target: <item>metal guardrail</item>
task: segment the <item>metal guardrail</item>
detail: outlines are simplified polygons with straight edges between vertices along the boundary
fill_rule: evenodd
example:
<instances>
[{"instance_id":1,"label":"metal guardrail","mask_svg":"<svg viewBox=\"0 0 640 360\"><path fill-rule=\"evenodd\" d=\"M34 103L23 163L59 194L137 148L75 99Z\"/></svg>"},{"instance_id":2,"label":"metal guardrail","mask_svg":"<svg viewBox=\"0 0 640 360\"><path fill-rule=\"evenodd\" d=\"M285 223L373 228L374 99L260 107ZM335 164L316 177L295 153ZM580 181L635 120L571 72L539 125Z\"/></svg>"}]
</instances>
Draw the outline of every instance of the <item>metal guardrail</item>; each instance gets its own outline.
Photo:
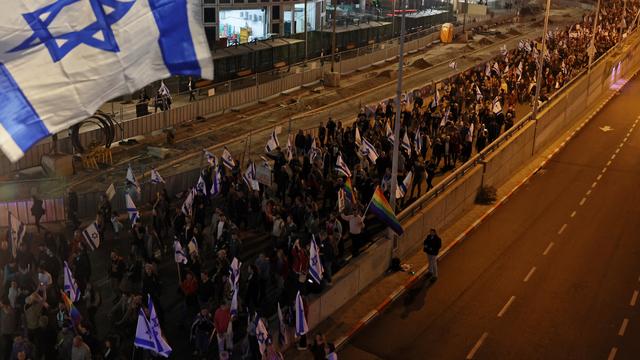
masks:
<instances>
[{"instance_id":1,"label":"metal guardrail","mask_svg":"<svg viewBox=\"0 0 640 360\"><path fill-rule=\"evenodd\" d=\"M529 112L519 121L507 131L500 136L479 153L473 157L425 194L419 198L398 214L398 220L403 221L412 217L419 211L430 204L437 197L444 192L479 164L481 164L489 155L497 150L519 131L523 128L531 121L537 121L533 117L532 112ZM559 99L575 86L577 81L581 79L589 72L586 68L581 71L560 89L551 95L547 101L540 106L539 113L540 114L548 110L551 106L556 104ZM620 47L627 41L618 42L618 43L601 55L591 66L593 68L600 63ZM464 72L475 66L467 68L460 72ZM637 34L638 30L634 30L633 34ZM626 39L632 38L630 34Z\"/></svg>"}]
</instances>

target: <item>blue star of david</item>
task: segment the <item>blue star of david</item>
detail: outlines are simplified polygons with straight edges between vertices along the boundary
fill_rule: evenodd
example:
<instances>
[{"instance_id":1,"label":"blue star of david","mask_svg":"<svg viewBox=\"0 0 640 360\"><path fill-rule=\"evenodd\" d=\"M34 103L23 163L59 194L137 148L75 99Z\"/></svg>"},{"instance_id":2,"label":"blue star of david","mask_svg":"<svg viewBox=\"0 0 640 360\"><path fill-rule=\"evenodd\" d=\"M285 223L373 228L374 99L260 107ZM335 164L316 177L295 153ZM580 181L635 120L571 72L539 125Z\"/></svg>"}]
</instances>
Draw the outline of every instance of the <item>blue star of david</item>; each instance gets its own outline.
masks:
<instances>
[{"instance_id":1,"label":"blue star of david","mask_svg":"<svg viewBox=\"0 0 640 360\"><path fill-rule=\"evenodd\" d=\"M264 343L266 339L264 333L260 332L260 334L259 332L257 338L260 343Z\"/></svg>"},{"instance_id":2,"label":"blue star of david","mask_svg":"<svg viewBox=\"0 0 640 360\"><path fill-rule=\"evenodd\" d=\"M88 0L97 21L80 30L56 35L52 34L48 27L63 9L82 0L58 0L31 13L26 13L22 15L33 31L33 34L19 45L8 52L14 52L26 50L44 44L47 48L54 62L58 62L79 45L84 44L104 51L115 52L120 51L111 26L123 18L131 8L135 1L123 2L116 0ZM101 32L102 38L96 37Z\"/></svg>"}]
</instances>

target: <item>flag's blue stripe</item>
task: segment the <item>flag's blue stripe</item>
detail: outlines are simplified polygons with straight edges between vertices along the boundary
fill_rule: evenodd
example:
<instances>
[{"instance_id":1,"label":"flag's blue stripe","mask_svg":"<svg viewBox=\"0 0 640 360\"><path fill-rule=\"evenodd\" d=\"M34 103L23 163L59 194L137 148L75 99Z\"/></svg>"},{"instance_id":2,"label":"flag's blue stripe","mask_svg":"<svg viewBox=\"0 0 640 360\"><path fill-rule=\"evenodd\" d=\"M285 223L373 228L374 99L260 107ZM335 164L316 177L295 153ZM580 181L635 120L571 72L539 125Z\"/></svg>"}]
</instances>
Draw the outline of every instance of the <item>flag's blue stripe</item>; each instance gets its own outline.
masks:
<instances>
[{"instance_id":1,"label":"flag's blue stripe","mask_svg":"<svg viewBox=\"0 0 640 360\"><path fill-rule=\"evenodd\" d=\"M194 44L189 26L189 17L187 11L187 0L149 0L150 5L160 34L159 43L165 65L172 75L189 75L201 77L201 69L197 58Z\"/></svg>"},{"instance_id":2,"label":"flag's blue stripe","mask_svg":"<svg viewBox=\"0 0 640 360\"><path fill-rule=\"evenodd\" d=\"M30 146L34 144L42 138L50 135L50 133L28 99L26 97L4 64L0 63L0 123L11 136L14 141L23 152L26 152Z\"/></svg>"}]
</instances>

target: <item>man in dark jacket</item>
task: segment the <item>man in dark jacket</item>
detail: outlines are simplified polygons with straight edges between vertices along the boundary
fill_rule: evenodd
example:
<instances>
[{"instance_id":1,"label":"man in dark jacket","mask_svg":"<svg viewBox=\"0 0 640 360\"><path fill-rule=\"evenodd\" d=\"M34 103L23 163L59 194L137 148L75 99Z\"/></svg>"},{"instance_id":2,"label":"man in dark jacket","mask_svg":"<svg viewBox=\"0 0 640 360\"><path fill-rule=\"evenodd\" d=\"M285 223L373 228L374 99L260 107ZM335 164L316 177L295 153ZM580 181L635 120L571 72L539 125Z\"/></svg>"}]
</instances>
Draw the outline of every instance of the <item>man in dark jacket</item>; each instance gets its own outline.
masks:
<instances>
[{"instance_id":1,"label":"man in dark jacket","mask_svg":"<svg viewBox=\"0 0 640 360\"><path fill-rule=\"evenodd\" d=\"M435 229L431 229L429 234L424 241L423 246L423 251L427 254L429 265L428 272L432 277L432 281L436 281L438 276L437 261L437 256L440 250L442 243L440 238L437 234Z\"/></svg>"}]
</instances>

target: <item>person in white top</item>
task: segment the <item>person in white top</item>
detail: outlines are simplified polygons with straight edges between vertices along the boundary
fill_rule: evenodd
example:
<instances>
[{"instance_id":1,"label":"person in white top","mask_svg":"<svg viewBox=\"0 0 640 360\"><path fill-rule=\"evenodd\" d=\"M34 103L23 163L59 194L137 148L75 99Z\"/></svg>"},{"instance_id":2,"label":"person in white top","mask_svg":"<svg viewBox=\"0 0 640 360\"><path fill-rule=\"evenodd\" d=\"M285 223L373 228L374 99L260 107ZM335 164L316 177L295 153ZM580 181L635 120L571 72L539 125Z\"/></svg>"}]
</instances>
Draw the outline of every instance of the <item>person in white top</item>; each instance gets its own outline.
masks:
<instances>
[{"instance_id":1,"label":"person in white top","mask_svg":"<svg viewBox=\"0 0 640 360\"><path fill-rule=\"evenodd\" d=\"M360 209L355 209L353 214L349 215L341 214L342 219L349 222L349 231L350 237L352 241L352 257L354 258L359 255L360 249L363 243L363 231L365 226L364 222L364 218L361 213Z\"/></svg>"}]
</instances>

